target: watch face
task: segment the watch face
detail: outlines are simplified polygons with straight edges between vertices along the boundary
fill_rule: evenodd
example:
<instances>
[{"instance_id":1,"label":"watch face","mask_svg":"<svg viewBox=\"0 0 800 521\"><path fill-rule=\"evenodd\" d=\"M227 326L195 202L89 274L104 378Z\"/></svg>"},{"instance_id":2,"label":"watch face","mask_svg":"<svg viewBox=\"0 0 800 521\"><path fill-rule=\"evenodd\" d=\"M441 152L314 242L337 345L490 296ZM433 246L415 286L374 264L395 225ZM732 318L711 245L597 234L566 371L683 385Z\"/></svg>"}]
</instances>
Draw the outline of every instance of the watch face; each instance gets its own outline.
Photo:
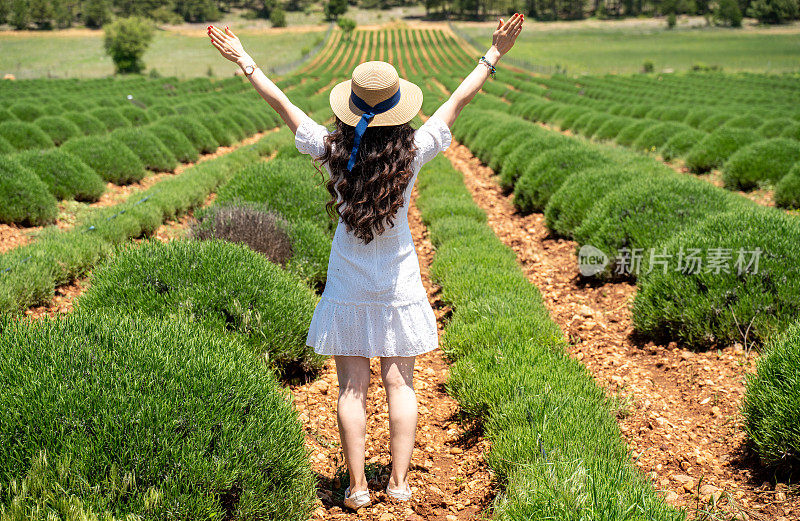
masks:
<instances>
[{"instance_id":1,"label":"watch face","mask_svg":"<svg viewBox=\"0 0 800 521\"><path fill-rule=\"evenodd\" d=\"M248 65L248 66L245 67L245 71L247 75L248 75L252 74L254 70L253 66Z\"/></svg>"}]
</instances>

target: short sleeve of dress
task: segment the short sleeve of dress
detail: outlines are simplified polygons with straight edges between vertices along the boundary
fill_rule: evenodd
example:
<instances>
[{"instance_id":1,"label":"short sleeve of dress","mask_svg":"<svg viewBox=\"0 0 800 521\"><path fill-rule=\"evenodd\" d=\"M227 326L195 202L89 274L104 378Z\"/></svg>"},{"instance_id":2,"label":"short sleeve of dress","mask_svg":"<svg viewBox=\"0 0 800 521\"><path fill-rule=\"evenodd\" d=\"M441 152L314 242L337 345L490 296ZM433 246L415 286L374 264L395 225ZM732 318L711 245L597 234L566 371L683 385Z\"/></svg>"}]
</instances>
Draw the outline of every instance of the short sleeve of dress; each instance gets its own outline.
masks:
<instances>
[{"instance_id":1,"label":"short sleeve of dress","mask_svg":"<svg viewBox=\"0 0 800 521\"><path fill-rule=\"evenodd\" d=\"M424 124L417 129L415 133L415 143L417 147L417 158L421 166L431 160L440 152L444 151L450 146L452 139L451 131L445 122L437 116L430 116Z\"/></svg>"},{"instance_id":2,"label":"short sleeve of dress","mask_svg":"<svg viewBox=\"0 0 800 521\"><path fill-rule=\"evenodd\" d=\"M311 118L306 116L298 127L295 134L295 144L298 150L304 154L309 154L315 159L323 155L325 151L324 138L329 132L324 126L316 122Z\"/></svg>"}]
</instances>

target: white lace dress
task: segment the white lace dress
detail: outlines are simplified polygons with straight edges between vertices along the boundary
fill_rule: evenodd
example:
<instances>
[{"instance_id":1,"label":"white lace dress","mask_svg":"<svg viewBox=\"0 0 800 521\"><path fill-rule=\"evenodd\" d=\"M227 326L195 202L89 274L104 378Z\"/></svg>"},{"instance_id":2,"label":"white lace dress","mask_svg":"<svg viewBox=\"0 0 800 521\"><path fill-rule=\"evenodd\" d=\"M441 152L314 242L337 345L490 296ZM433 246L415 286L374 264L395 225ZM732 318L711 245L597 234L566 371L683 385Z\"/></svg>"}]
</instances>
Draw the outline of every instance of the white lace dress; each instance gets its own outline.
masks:
<instances>
[{"instance_id":1,"label":"white lace dress","mask_svg":"<svg viewBox=\"0 0 800 521\"><path fill-rule=\"evenodd\" d=\"M306 342L320 355L349 355L369 357L414 356L428 352L438 347L436 320L421 279L418 259L408 223L407 215L412 189L421 167L450 145L451 133L445 122L437 117L430 117L415 133L414 140L418 149L413 166L414 174L405 191L404 204L396 213L393 227L387 229L367 244L346 231L346 224L339 218L332 244L324 292L314 312ZM324 153L323 139L329 131L308 116L297 129L295 143L299 151L317 158Z\"/></svg>"}]
</instances>

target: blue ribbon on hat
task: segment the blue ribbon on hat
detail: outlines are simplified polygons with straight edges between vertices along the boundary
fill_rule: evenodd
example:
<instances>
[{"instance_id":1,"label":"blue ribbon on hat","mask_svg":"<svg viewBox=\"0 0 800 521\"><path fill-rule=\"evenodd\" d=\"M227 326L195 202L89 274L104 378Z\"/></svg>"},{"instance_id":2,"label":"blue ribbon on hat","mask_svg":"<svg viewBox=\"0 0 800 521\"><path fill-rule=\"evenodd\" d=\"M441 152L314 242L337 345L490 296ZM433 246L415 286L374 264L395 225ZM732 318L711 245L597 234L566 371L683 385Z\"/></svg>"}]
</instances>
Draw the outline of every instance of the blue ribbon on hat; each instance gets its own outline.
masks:
<instances>
[{"instance_id":1,"label":"blue ribbon on hat","mask_svg":"<svg viewBox=\"0 0 800 521\"><path fill-rule=\"evenodd\" d=\"M347 166L347 170L351 171L355 163L357 153L364 133L370 121L375 115L386 112L398 104L401 97L400 89L398 88L397 92L389 98L373 106L371 106L353 92L351 92L350 99L357 108L363 112L361 118L355 128L355 133L353 145Z\"/></svg>"}]
</instances>

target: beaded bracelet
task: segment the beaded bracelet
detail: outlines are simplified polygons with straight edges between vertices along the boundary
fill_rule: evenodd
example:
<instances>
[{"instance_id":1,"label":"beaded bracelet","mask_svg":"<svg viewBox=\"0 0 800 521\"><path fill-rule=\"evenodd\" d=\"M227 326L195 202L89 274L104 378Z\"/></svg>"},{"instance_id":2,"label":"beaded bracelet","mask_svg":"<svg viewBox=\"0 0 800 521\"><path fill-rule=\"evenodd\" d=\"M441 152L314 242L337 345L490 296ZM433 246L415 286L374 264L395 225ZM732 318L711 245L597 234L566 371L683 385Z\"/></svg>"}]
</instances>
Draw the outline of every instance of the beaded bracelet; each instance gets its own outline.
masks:
<instances>
[{"instance_id":1,"label":"beaded bracelet","mask_svg":"<svg viewBox=\"0 0 800 521\"><path fill-rule=\"evenodd\" d=\"M496 68L484 57L486 56L482 56L479 61L479 63L483 63L489 68L489 72L490 76L494 79L495 78Z\"/></svg>"}]
</instances>

